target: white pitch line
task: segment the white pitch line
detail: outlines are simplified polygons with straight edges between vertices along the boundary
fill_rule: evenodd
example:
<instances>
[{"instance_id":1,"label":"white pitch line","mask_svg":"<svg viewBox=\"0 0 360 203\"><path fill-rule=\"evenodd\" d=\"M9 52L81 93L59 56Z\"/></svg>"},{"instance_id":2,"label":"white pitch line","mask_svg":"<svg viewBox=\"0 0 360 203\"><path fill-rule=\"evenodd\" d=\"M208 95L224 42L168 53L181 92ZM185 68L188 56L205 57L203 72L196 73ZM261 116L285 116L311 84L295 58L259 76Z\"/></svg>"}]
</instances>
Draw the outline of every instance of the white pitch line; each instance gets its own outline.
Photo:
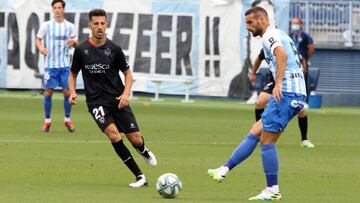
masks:
<instances>
[{"instance_id":1,"label":"white pitch line","mask_svg":"<svg viewBox=\"0 0 360 203\"><path fill-rule=\"evenodd\" d=\"M107 141L93 140L85 141L87 140L68 140L70 141L64 140L23 140L16 139L12 140L0 140L0 144L3 143L37 143L68 144L109 144L109 142ZM156 144L178 145L220 145L227 146L225 145L231 146L235 146L239 144L240 143L220 142L203 143L195 142L169 142L167 141L165 142L148 141L145 143ZM359 146L359 144L351 144L339 143L333 144L327 143L323 143L323 146ZM282 144L282 145L287 146L297 145L297 143L295 144L290 143Z\"/></svg>"},{"instance_id":2,"label":"white pitch line","mask_svg":"<svg viewBox=\"0 0 360 203\"><path fill-rule=\"evenodd\" d=\"M51 143L70 144L109 144L109 142L105 141L99 141L91 140L93 141L75 140L68 141L64 140L0 140L0 143ZM161 144L180 145L235 145L239 143L226 143L222 142L220 143L216 142L210 143L187 142L153 142L147 141L147 143L154 144Z\"/></svg>"},{"instance_id":3,"label":"white pitch line","mask_svg":"<svg viewBox=\"0 0 360 203\"><path fill-rule=\"evenodd\" d=\"M62 140L0 140L0 143L56 143L73 144L104 144L109 142L101 141L93 141L75 140L70 141Z\"/></svg>"},{"instance_id":4,"label":"white pitch line","mask_svg":"<svg viewBox=\"0 0 360 203\"><path fill-rule=\"evenodd\" d=\"M68 140L70 141L64 140L21 140L17 139L11 140L7 140L3 139L5 140L0 140L0 144L3 143L37 143L68 144L108 144L110 143L107 141L93 140L87 140L89 141L83 140ZM240 143L220 142L203 143L197 142L180 142L182 141L176 142L167 142L169 141L161 142L148 141L145 143L156 144L179 145L220 145L227 146L225 145L231 146L235 146L239 144ZM323 143L323 146L359 146L359 144L352 144L338 143L334 144L328 143ZM296 144L291 143L281 144L285 146L288 146L297 145L297 142Z\"/></svg>"}]
</instances>

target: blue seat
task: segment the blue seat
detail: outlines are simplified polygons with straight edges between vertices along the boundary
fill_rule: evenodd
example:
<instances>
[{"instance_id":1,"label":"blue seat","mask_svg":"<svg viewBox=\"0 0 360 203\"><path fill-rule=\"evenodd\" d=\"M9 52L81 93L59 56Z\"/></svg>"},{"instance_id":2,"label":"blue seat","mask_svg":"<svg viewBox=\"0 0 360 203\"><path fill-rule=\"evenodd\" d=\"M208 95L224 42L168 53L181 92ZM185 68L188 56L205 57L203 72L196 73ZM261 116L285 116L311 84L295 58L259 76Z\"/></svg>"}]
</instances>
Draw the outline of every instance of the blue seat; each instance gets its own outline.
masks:
<instances>
[{"instance_id":1,"label":"blue seat","mask_svg":"<svg viewBox=\"0 0 360 203\"><path fill-rule=\"evenodd\" d=\"M319 79L320 73L320 69L315 67L310 67L308 71L309 71L308 74L308 84L307 84L309 88L310 92L313 91L315 91L317 87Z\"/></svg>"},{"instance_id":2,"label":"blue seat","mask_svg":"<svg viewBox=\"0 0 360 203\"><path fill-rule=\"evenodd\" d=\"M254 86L254 87L257 91L261 91L270 80L270 73L271 75L269 68L264 68L260 67L256 75L256 82Z\"/></svg>"},{"instance_id":3,"label":"blue seat","mask_svg":"<svg viewBox=\"0 0 360 203\"><path fill-rule=\"evenodd\" d=\"M270 81L271 73L269 69L270 68L259 68L259 70L256 75L256 82L254 86L254 89L258 91L261 91ZM316 90L319 80L320 73L320 69L316 67L311 67L309 68L308 77L308 83L307 83L310 92Z\"/></svg>"}]
</instances>

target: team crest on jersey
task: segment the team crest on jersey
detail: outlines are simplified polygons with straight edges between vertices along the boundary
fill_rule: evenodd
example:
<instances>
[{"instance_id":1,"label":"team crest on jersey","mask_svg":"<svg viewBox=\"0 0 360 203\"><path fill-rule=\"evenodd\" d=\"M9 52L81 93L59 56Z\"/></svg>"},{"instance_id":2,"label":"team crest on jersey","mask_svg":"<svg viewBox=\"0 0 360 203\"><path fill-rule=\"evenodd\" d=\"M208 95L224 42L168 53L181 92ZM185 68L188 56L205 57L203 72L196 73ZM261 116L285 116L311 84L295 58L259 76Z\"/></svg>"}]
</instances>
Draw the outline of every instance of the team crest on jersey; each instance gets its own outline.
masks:
<instances>
[{"instance_id":1,"label":"team crest on jersey","mask_svg":"<svg viewBox=\"0 0 360 203\"><path fill-rule=\"evenodd\" d=\"M104 50L104 53L106 56L110 56L111 52L111 49L107 48L108 49Z\"/></svg>"},{"instance_id":2,"label":"team crest on jersey","mask_svg":"<svg viewBox=\"0 0 360 203\"><path fill-rule=\"evenodd\" d=\"M134 123L130 123L130 128L135 128L136 127Z\"/></svg>"},{"instance_id":3,"label":"team crest on jersey","mask_svg":"<svg viewBox=\"0 0 360 203\"><path fill-rule=\"evenodd\" d=\"M84 55L89 55L89 50L86 49L83 51Z\"/></svg>"},{"instance_id":4,"label":"team crest on jersey","mask_svg":"<svg viewBox=\"0 0 360 203\"><path fill-rule=\"evenodd\" d=\"M105 123L105 118L103 117L101 117L98 119L100 123Z\"/></svg>"}]
</instances>

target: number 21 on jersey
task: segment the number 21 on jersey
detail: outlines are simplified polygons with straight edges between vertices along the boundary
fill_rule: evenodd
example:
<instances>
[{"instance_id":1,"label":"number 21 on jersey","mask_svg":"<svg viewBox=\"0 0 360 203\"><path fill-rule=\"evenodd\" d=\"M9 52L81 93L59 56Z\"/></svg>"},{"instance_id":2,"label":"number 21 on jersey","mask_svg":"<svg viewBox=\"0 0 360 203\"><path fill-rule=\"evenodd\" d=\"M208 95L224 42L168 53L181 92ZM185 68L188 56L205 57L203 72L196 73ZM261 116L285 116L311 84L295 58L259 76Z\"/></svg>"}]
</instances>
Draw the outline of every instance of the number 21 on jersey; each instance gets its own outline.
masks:
<instances>
[{"instance_id":1,"label":"number 21 on jersey","mask_svg":"<svg viewBox=\"0 0 360 203\"><path fill-rule=\"evenodd\" d=\"M105 112L104 111L103 106L99 106L98 108L94 108L92 111L93 114L96 120L100 118L100 117L104 117L105 116Z\"/></svg>"}]
</instances>

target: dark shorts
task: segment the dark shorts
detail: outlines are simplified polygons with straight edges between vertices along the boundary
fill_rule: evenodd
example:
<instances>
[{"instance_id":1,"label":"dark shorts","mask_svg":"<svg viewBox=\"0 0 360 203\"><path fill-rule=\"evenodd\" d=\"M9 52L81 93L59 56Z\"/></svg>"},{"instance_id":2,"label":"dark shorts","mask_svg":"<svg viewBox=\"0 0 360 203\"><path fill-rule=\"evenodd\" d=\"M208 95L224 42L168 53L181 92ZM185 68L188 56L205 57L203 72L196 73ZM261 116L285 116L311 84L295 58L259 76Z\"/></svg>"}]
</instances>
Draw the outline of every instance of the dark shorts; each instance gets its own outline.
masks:
<instances>
[{"instance_id":1,"label":"dark shorts","mask_svg":"<svg viewBox=\"0 0 360 203\"><path fill-rule=\"evenodd\" d=\"M263 88L262 92L265 92L269 94L272 94L273 88L274 90L275 83L276 82L272 81L268 83L267 83L265 87Z\"/></svg>"},{"instance_id":2,"label":"dark shorts","mask_svg":"<svg viewBox=\"0 0 360 203\"><path fill-rule=\"evenodd\" d=\"M106 127L112 123L114 123L117 127L120 132L126 133L130 133L139 131L139 128L134 115L130 107L130 106L120 109L116 106L112 107L109 107L101 105L94 105L90 107L89 106L89 111L95 121L101 130L104 131Z\"/></svg>"}]
</instances>

